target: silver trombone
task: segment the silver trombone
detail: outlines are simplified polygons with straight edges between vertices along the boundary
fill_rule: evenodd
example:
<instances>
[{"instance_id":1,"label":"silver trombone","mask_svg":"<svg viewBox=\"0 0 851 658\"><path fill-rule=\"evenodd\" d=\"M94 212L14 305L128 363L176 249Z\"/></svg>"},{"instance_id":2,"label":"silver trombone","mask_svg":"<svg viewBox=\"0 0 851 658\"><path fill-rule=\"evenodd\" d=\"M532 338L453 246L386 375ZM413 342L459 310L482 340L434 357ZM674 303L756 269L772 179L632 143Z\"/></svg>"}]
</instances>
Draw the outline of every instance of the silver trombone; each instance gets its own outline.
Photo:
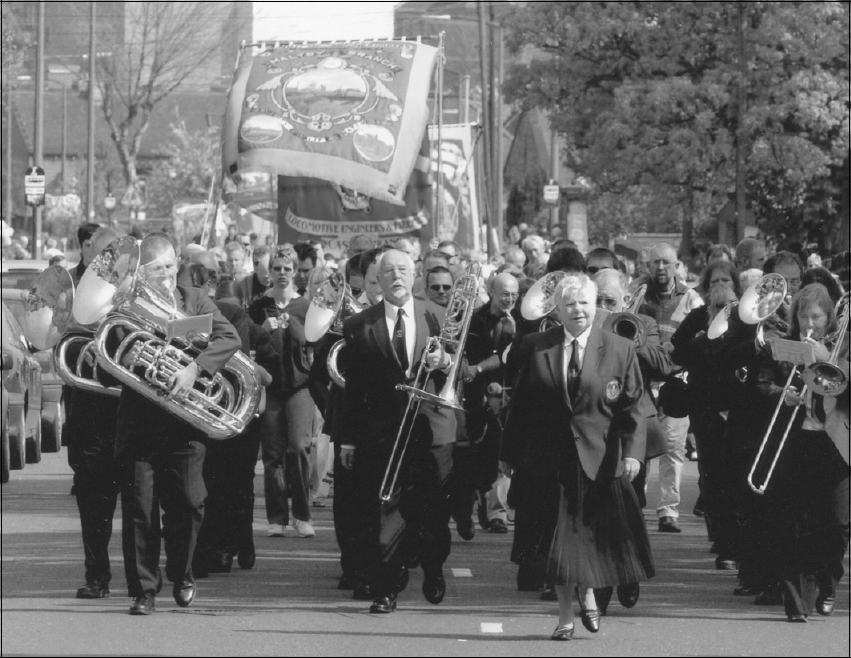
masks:
<instances>
[{"instance_id":1,"label":"silver trombone","mask_svg":"<svg viewBox=\"0 0 851 658\"><path fill-rule=\"evenodd\" d=\"M765 493L793 425L803 404L804 397L808 388L806 384L803 385L799 395L801 401L793 410L765 477L761 484L754 484L755 475L772 433L781 409L785 404L785 397L796 375L800 375L800 368L796 365L792 370L784 386L771 420L747 478L747 483L754 492L761 495ZM812 331L808 329L806 338L810 337Z\"/></svg>"},{"instance_id":2,"label":"silver trombone","mask_svg":"<svg viewBox=\"0 0 851 658\"><path fill-rule=\"evenodd\" d=\"M447 309L440 335L428 338L413 385L398 384L396 388L407 392L409 398L382 482L379 497L382 502L388 502L394 493L410 441L415 421L423 402L458 410L463 409L457 382L463 357L465 344L477 298L481 265L474 262L467 273L455 282ZM426 365L425 355L435 350L438 346L445 349L452 346L455 356L444 386L439 393L433 394L426 390L432 372Z\"/></svg>"}]
</instances>

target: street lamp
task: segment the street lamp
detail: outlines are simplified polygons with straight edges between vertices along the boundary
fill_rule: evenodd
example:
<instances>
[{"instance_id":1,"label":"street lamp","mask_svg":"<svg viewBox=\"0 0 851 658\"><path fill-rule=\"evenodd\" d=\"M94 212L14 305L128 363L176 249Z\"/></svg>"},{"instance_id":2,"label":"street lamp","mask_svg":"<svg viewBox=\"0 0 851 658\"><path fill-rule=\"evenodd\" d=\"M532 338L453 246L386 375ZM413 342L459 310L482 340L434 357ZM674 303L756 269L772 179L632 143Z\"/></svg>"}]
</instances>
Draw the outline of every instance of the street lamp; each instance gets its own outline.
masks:
<instances>
[{"instance_id":1,"label":"street lamp","mask_svg":"<svg viewBox=\"0 0 851 658\"><path fill-rule=\"evenodd\" d=\"M112 211L115 209L117 201L110 190L104 199L104 206L107 211L108 215L108 219L110 228L114 227L113 226Z\"/></svg>"}]
</instances>

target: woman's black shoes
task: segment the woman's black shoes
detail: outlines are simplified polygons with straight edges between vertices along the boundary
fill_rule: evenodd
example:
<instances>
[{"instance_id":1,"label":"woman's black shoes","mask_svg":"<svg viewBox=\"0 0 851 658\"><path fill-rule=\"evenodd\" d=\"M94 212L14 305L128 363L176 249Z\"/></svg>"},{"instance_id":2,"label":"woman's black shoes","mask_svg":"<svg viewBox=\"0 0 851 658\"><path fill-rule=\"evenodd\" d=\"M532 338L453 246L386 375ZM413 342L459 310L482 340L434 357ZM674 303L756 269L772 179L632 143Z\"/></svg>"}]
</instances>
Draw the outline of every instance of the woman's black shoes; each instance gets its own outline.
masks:
<instances>
[{"instance_id":1,"label":"woman's black shoes","mask_svg":"<svg viewBox=\"0 0 851 658\"><path fill-rule=\"evenodd\" d=\"M573 639L574 633L574 628L573 623L569 625L560 625L556 628L551 637L551 640L556 641L569 641Z\"/></svg>"},{"instance_id":2,"label":"woman's black shoes","mask_svg":"<svg viewBox=\"0 0 851 658\"><path fill-rule=\"evenodd\" d=\"M583 625L590 633L597 633L600 629L600 621L601 617L598 609L591 610L582 610L581 615Z\"/></svg>"}]
</instances>

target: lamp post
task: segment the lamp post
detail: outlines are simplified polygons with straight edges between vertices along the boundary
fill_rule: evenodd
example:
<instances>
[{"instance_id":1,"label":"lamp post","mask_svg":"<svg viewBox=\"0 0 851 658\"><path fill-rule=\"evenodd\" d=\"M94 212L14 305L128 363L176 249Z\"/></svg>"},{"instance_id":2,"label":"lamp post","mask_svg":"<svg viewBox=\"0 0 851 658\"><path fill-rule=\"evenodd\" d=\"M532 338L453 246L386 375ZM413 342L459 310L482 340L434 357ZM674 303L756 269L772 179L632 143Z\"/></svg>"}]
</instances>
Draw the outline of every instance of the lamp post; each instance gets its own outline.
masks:
<instances>
[{"instance_id":1,"label":"lamp post","mask_svg":"<svg viewBox=\"0 0 851 658\"><path fill-rule=\"evenodd\" d=\"M113 195L110 190L104 199L104 206L108 214L109 227L113 229L113 224L112 211L115 209L117 201Z\"/></svg>"}]
</instances>

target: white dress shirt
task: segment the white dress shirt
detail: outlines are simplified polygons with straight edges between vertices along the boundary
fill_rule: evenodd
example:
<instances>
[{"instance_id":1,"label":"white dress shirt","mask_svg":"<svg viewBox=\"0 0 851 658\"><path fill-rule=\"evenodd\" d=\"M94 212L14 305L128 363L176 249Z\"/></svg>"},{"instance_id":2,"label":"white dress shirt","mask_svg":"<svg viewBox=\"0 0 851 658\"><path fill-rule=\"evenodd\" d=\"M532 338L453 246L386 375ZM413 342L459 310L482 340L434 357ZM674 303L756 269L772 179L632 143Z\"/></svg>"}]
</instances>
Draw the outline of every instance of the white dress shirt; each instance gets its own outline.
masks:
<instances>
[{"instance_id":1,"label":"white dress shirt","mask_svg":"<svg viewBox=\"0 0 851 658\"><path fill-rule=\"evenodd\" d=\"M412 296L403 307L405 313L403 321L405 326L406 348L408 359L408 369L405 376L410 376L414 363L414 354L416 339L416 323L414 317L414 301ZM399 308L385 300L384 301L385 319L387 326L390 339L392 344Z\"/></svg>"},{"instance_id":2,"label":"white dress shirt","mask_svg":"<svg viewBox=\"0 0 851 658\"><path fill-rule=\"evenodd\" d=\"M581 371L581 368L588 339L590 335L590 325L580 336L576 337L572 335L565 328L565 337L562 369L563 379L566 386L569 381L568 374L568 369L573 349L573 341L577 340L578 352L576 359Z\"/></svg>"}]
</instances>

